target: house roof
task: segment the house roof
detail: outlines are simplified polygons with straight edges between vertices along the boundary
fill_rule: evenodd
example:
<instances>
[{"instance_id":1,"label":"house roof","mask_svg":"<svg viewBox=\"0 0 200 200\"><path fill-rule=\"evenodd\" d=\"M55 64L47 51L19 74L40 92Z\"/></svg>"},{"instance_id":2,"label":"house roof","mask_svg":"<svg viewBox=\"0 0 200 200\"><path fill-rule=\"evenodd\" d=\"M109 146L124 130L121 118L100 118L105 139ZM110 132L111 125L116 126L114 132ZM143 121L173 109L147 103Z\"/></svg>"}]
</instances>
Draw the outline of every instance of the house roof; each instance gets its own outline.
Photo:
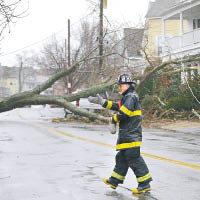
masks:
<instances>
[{"instance_id":1,"label":"house roof","mask_svg":"<svg viewBox=\"0 0 200 200\"><path fill-rule=\"evenodd\" d=\"M161 14L166 10L171 8L180 3L180 0L154 0L156 1L152 2L150 0L148 10L146 16L146 18L152 18L161 17Z\"/></svg>"},{"instance_id":2,"label":"house roof","mask_svg":"<svg viewBox=\"0 0 200 200\"><path fill-rule=\"evenodd\" d=\"M18 79L19 73L19 68L15 67L13 67L1 66L1 75L3 79L14 78Z\"/></svg>"}]
</instances>

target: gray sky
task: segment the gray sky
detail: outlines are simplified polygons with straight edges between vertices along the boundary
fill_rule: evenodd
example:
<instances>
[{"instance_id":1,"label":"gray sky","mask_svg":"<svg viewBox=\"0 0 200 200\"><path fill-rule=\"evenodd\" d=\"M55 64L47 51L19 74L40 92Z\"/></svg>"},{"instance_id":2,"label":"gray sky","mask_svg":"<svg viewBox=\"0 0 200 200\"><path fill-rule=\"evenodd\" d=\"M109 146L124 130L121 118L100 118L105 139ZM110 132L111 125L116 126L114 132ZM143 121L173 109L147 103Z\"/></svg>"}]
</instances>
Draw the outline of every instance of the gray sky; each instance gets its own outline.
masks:
<instances>
[{"instance_id":1,"label":"gray sky","mask_svg":"<svg viewBox=\"0 0 200 200\"><path fill-rule=\"evenodd\" d=\"M2 54L0 57L0 62L4 65L11 65L15 63L15 54L19 53L23 51L29 51L33 48L34 49L36 45L31 45L35 43L41 45L46 42L45 38L55 33L61 33L64 35L67 31L67 19L71 18L71 24L78 24L79 20L92 11L88 7L92 5L88 2L91 1L97 2L99 0L34 0L24 1L29 3L28 16L19 20L11 30L10 34L6 33L5 38L1 42L1 50ZM108 8L104 9L104 13L110 21L116 21L122 23L129 22L129 24L138 24L141 19L143 19L147 11L148 5L149 0L108 0ZM28 46L28 48L23 48ZM21 49L24 50L17 51Z\"/></svg>"}]
</instances>

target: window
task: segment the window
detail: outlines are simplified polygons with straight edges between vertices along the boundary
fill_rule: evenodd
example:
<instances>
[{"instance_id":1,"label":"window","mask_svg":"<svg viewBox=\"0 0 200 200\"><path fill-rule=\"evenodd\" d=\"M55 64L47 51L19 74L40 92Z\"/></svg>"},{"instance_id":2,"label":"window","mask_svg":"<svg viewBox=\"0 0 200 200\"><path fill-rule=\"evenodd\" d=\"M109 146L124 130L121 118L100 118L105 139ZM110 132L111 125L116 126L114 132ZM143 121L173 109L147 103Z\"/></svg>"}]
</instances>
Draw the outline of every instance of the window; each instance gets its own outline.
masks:
<instances>
[{"instance_id":1,"label":"window","mask_svg":"<svg viewBox=\"0 0 200 200\"><path fill-rule=\"evenodd\" d=\"M198 19L193 19L193 29L197 29L200 28L200 18Z\"/></svg>"},{"instance_id":2,"label":"window","mask_svg":"<svg viewBox=\"0 0 200 200\"><path fill-rule=\"evenodd\" d=\"M198 19L197 22L197 27L200 28L200 19Z\"/></svg>"}]
</instances>

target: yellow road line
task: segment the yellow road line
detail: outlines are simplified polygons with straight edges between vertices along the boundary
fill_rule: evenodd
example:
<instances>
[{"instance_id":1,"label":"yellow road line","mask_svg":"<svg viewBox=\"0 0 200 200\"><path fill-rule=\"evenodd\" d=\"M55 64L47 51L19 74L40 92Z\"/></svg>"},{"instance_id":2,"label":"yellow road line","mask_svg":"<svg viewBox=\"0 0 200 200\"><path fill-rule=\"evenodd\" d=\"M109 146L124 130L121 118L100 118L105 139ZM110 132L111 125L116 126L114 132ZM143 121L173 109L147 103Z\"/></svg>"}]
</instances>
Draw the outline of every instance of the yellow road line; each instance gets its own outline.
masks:
<instances>
[{"instance_id":1,"label":"yellow road line","mask_svg":"<svg viewBox=\"0 0 200 200\"><path fill-rule=\"evenodd\" d=\"M27 119L23 117L18 113L17 113L20 118L27 121L31 124L35 126L51 132L55 133L55 132L62 135L79 140L88 142L94 144L110 148L116 148L116 146L108 144L101 142L100 142L86 138L81 137L71 134L55 129L47 127L35 122L30 121ZM200 170L200 166L198 165L188 163L175 160L162 157L150 154L144 153L142 151L142 155L146 157L155 159L174 164L190 168L197 170Z\"/></svg>"},{"instance_id":2,"label":"yellow road line","mask_svg":"<svg viewBox=\"0 0 200 200\"><path fill-rule=\"evenodd\" d=\"M200 166L198 165L188 163L180 161L175 160L162 157L153 155L152 154L142 153L143 156L159 160L166 162L168 162L174 164L183 166L194 169L199 170L200 170Z\"/></svg>"},{"instance_id":3,"label":"yellow road line","mask_svg":"<svg viewBox=\"0 0 200 200\"><path fill-rule=\"evenodd\" d=\"M55 132L62 135L72 138L79 140L84 141L95 144L100 145L106 147L115 148L115 146L108 144L107 144L93 140L86 138L81 137L71 134L55 129L44 126L40 124L33 122L29 122L33 125L49 131L51 132Z\"/></svg>"}]
</instances>

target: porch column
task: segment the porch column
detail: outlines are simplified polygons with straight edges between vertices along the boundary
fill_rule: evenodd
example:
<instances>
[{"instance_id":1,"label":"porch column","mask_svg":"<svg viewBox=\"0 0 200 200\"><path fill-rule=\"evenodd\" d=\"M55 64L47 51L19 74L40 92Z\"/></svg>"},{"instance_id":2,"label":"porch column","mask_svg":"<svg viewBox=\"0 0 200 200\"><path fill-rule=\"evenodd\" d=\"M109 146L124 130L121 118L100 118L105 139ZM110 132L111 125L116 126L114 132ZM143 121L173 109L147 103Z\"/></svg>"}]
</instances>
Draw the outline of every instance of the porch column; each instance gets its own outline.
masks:
<instances>
[{"instance_id":1,"label":"porch column","mask_svg":"<svg viewBox=\"0 0 200 200\"><path fill-rule=\"evenodd\" d=\"M180 12L180 35L183 35L184 31L183 26L183 14L184 13Z\"/></svg>"},{"instance_id":2,"label":"porch column","mask_svg":"<svg viewBox=\"0 0 200 200\"><path fill-rule=\"evenodd\" d=\"M180 44L181 42L180 46L182 47L182 37L184 32L183 25L183 12L180 12L180 37L181 35Z\"/></svg>"},{"instance_id":3,"label":"porch column","mask_svg":"<svg viewBox=\"0 0 200 200\"><path fill-rule=\"evenodd\" d=\"M165 19L162 19L162 53L165 53L166 52L165 45L165 40L166 32L166 28Z\"/></svg>"}]
</instances>

